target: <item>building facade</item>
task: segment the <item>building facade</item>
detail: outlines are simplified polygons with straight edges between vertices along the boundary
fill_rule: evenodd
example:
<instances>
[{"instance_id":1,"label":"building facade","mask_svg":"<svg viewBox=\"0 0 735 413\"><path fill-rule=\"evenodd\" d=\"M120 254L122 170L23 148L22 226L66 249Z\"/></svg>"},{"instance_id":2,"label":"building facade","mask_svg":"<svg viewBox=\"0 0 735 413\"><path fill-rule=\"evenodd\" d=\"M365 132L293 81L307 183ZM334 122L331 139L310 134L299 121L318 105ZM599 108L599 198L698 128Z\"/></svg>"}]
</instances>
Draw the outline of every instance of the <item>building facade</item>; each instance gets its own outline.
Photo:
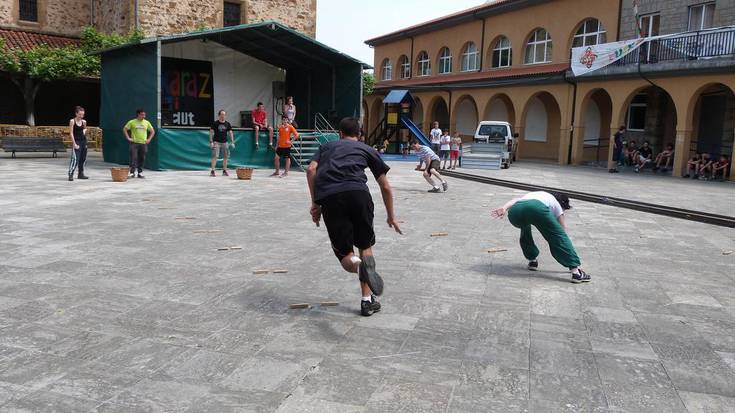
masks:
<instances>
[{"instance_id":1,"label":"building facade","mask_svg":"<svg viewBox=\"0 0 735 413\"><path fill-rule=\"evenodd\" d=\"M417 99L412 119L426 131L433 120L470 140L479 120L508 120L520 135L518 157L551 160L564 164L606 163L610 156L611 135L622 125L629 126L628 139L650 142L657 152L670 143L676 146L676 175L681 175L686 159L695 151L732 155L735 126L735 27L724 27L735 24L735 0L722 0L709 2L640 0L638 7L641 27L636 27L632 0L593 2L582 0L500 0L368 40L375 51L376 92L363 102L369 134L380 128L383 110L382 97L389 89L408 88ZM640 30L643 36L670 34L671 38L648 41L637 51L613 65L587 75L575 77L570 69L571 48L638 38ZM683 39L698 48L693 53L670 52L682 44Z\"/></svg>"}]
</instances>

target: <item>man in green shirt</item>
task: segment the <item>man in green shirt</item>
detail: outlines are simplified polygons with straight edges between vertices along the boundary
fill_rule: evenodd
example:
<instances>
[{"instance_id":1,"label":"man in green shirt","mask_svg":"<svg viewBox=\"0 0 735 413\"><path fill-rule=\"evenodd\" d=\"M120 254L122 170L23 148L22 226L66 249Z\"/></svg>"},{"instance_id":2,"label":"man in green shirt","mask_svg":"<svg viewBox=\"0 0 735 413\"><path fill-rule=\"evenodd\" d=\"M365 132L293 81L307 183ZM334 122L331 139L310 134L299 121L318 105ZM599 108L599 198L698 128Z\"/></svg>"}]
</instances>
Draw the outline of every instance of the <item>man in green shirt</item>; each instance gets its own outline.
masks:
<instances>
[{"instance_id":1,"label":"man in green shirt","mask_svg":"<svg viewBox=\"0 0 735 413\"><path fill-rule=\"evenodd\" d=\"M155 134L155 130L149 121L145 119L147 113L142 109L136 110L136 118L127 122L123 129L124 136L130 142L130 174L133 178L137 169L137 178L145 178L142 174L145 157L147 150L147 146L153 138Z\"/></svg>"}]
</instances>

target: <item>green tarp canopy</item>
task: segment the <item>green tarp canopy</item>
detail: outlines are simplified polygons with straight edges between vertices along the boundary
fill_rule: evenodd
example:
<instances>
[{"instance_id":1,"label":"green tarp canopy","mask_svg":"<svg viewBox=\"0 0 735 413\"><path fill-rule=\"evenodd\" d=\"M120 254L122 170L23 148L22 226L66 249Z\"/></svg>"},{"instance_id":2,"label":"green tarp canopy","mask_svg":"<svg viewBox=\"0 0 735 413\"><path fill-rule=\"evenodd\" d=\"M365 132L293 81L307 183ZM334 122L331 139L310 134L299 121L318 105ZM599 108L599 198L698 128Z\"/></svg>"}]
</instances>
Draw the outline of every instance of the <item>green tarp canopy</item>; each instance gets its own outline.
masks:
<instances>
[{"instance_id":1,"label":"green tarp canopy","mask_svg":"<svg viewBox=\"0 0 735 413\"><path fill-rule=\"evenodd\" d=\"M145 166L150 169L209 169L209 156L207 130L192 128L159 128L160 108L160 71L161 45L193 40L212 41L286 71L286 95L299 96L300 106L296 119L300 128L314 129L314 116L318 113L332 121L348 116L359 116L362 97L362 71L369 66L296 31L276 22L259 23L146 39L139 42L100 51L102 63L101 80L101 105L100 124L104 133L103 152L105 161L122 164L128 164L128 142L123 138L122 128L127 121L135 116L135 110L140 107L147 112L148 118L157 130L157 135L149 147ZM255 151L252 144L239 145L231 155L231 166L265 167L272 164L273 152L267 149L267 138L261 137L261 150ZM236 141L252 143L252 130L236 131Z\"/></svg>"}]
</instances>

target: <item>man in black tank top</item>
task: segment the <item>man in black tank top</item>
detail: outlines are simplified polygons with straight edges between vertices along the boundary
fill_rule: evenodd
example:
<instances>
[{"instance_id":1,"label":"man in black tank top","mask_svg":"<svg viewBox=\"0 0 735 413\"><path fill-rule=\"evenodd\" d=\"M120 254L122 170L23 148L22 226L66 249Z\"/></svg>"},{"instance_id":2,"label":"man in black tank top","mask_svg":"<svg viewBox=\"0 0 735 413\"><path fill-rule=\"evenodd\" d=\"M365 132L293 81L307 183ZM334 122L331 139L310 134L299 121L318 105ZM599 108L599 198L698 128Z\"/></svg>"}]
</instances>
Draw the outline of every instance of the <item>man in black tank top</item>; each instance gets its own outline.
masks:
<instances>
[{"instance_id":1,"label":"man in black tank top","mask_svg":"<svg viewBox=\"0 0 735 413\"><path fill-rule=\"evenodd\" d=\"M78 167L78 179L89 179L84 173L84 168L86 161L87 153L86 130L86 120L84 120L85 111L83 107L77 106L75 109L75 117L69 121L70 133L73 149L68 172L68 181L74 181L73 173Z\"/></svg>"}]
</instances>

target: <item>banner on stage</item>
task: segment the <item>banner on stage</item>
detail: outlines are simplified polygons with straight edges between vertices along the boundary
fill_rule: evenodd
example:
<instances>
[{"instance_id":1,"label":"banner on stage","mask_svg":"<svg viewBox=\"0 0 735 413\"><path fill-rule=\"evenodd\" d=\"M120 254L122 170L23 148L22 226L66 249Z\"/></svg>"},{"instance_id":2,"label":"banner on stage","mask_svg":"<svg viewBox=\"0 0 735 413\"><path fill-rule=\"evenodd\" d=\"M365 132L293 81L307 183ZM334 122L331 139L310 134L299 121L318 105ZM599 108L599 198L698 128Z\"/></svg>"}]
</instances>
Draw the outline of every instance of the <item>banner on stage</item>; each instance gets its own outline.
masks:
<instances>
[{"instance_id":1,"label":"banner on stage","mask_svg":"<svg viewBox=\"0 0 735 413\"><path fill-rule=\"evenodd\" d=\"M163 126L182 126L209 127L214 118L213 74L212 62L195 60L162 57L161 62L161 121Z\"/></svg>"},{"instance_id":2,"label":"banner on stage","mask_svg":"<svg viewBox=\"0 0 735 413\"><path fill-rule=\"evenodd\" d=\"M639 48L645 41L650 39L639 38L632 40L608 43L572 48L571 69L575 76L580 76L607 66L621 59L633 51Z\"/></svg>"}]
</instances>

